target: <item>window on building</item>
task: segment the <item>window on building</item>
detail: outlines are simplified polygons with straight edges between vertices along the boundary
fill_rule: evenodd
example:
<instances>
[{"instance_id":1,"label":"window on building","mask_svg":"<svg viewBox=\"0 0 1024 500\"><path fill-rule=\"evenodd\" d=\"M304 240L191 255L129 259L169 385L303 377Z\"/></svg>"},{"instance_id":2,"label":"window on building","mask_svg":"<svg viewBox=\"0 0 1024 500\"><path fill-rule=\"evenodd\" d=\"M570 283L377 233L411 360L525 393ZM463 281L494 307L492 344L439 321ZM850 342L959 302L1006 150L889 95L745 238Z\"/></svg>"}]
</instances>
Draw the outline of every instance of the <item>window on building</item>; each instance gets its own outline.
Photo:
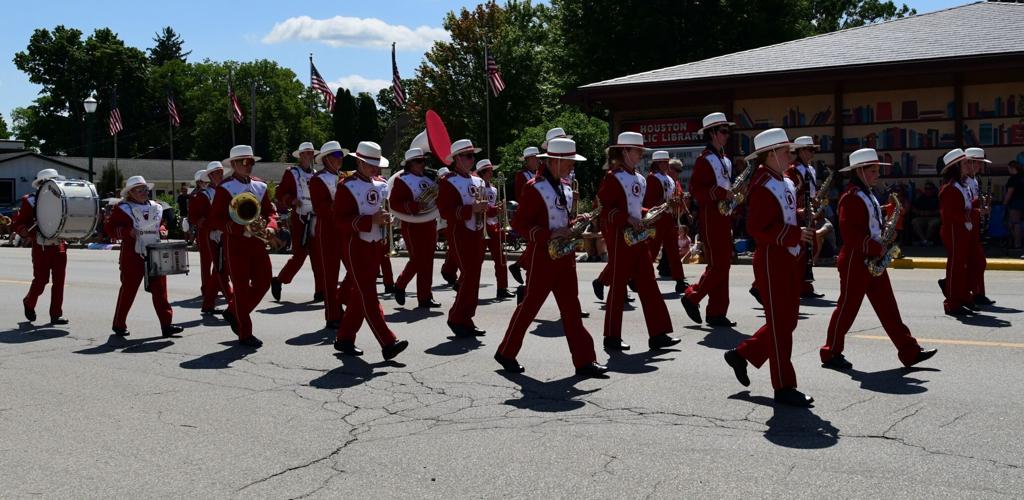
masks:
<instances>
[{"instance_id":1,"label":"window on building","mask_svg":"<svg viewBox=\"0 0 1024 500\"><path fill-rule=\"evenodd\" d=\"M0 178L0 205L9 205L14 203L15 199L15 179L9 178Z\"/></svg>"}]
</instances>

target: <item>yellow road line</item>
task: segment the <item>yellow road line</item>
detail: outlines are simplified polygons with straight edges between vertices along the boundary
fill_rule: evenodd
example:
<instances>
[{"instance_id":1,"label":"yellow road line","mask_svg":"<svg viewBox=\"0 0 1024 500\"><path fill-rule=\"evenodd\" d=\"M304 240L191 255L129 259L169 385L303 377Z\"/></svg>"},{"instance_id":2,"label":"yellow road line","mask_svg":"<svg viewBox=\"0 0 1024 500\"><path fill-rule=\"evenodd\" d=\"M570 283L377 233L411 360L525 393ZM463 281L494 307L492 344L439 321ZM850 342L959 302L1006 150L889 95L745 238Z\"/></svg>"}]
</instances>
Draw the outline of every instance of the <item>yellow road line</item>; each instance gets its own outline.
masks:
<instances>
[{"instance_id":1,"label":"yellow road line","mask_svg":"<svg viewBox=\"0 0 1024 500\"><path fill-rule=\"evenodd\" d=\"M30 285L32 281L24 281L14 280L0 279L0 283L14 284L25 285Z\"/></svg>"},{"instance_id":2,"label":"yellow road line","mask_svg":"<svg viewBox=\"0 0 1024 500\"><path fill-rule=\"evenodd\" d=\"M918 338L917 340L924 344L937 344L958 345L969 346L992 347L1019 348L1024 348L1024 343L998 342L948 339L930 339ZM872 340L882 340L887 341L890 339L886 336L858 335L852 335L856 338Z\"/></svg>"}]
</instances>

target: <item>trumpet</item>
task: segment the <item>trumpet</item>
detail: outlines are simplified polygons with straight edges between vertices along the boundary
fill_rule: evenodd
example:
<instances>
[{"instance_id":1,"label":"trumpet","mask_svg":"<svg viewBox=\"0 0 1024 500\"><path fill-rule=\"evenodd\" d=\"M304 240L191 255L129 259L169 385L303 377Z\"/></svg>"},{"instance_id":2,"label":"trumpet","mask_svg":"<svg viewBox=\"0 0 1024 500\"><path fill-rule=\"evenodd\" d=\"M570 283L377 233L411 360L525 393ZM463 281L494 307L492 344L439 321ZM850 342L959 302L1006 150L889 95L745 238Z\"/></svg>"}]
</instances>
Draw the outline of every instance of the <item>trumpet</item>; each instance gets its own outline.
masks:
<instances>
[{"instance_id":1,"label":"trumpet","mask_svg":"<svg viewBox=\"0 0 1024 500\"><path fill-rule=\"evenodd\" d=\"M735 179L729 191L734 197L730 200L721 200L718 204L718 209L722 215L731 215L745 200L749 178L755 168L749 164L746 169Z\"/></svg>"},{"instance_id":2,"label":"trumpet","mask_svg":"<svg viewBox=\"0 0 1024 500\"><path fill-rule=\"evenodd\" d=\"M498 205L501 209L499 220L500 225L498 235L500 245L503 253L504 252L503 241L503 237L506 232L511 230L507 209L507 201L506 181L505 177L501 176L496 178L498 193Z\"/></svg>"},{"instance_id":3,"label":"trumpet","mask_svg":"<svg viewBox=\"0 0 1024 500\"><path fill-rule=\"evenodd\" d=\"M475 229L483 229L483 238L488 240L488 234L486 230L486 210L479 212L475 215ZM488 202L488 199L485 185L478 187L475 199L476 202Z\"/></svg>"},{"instance_id":4,"label":"trumpet","mask_svg":"<svg viewBox=\"0 0 1024 500\"><path fill-rule=\"evenodd\" d=\"M633 246L656 235L655 221L672 208L673 202L669 201L649 209L646 215L641 222L641 228L635 229L631 226L627 226L623 233L624 238L628 246Z\"/></svg>"},{"instance_id":5,"label":"trumpet","mask_svg":"<svg viewBox=\"0 0 1024 500\"><path fill-rule=\"evenodd\" d=\"M269 236L267 232L267 219L261 216L261 206L260 201L253 193L246 191L234 196L229 203L229 215L232 221L240 225L246 227L242 236L251 237L255 237L267 245L269 242Z\"/></svg>"}]
</instances>

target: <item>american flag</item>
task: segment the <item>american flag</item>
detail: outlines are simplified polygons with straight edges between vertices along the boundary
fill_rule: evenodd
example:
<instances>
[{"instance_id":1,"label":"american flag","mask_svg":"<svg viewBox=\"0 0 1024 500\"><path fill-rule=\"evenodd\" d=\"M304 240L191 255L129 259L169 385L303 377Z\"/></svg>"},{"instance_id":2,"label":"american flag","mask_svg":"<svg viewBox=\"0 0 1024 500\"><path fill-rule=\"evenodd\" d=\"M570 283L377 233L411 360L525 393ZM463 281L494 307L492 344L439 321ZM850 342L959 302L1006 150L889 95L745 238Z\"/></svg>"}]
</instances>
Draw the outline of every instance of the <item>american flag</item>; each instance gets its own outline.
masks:
<instances>
[{"instance_id":1,"label":"american flag","mask_svg":"<svg viewBox=\"0 0 1024 500\"><path fill-rule=\"evenodd\" d=\"M244 115L239 101L237 97L229 80L229 84L228 88L229 92L229 97L231 108L232 119L236 124L240 124L243 120Z\"/></svg>"},{"instance_id":2,"label":"american flag","mask_svg":"<svg viewBox=\"0 0 1024 500\"><path fill-rule=\"evenodd\" d=\"M167 98L167 106L169 118L171 124L176 127L180 127L181 123L181 117L179 113L172 93L169 92Z\"/></svg>"},{"instance_id":3,"label":"american flag","mask_svg":"<svg viewBox=\"0 0 1024 500\"><path fill-rule=\"evenodd\" d=\"M395 42L392 45L392 56L393 78L393 83L394 99L397 106L404 108L405 106L406 98L397 66L395 54Z\"/></svg>"},{"instance_id":4,"label":"american flag","mask_svg":"<svg viewBox=\"0 0 1024 500\"><path fill-rule=\"evenodd\" d=\"M112 136L116 135L123 130L123 124L121 114L118 107L116 90L112 96L110 113L109 118L109 134Z\"/></svg>"},{"instance_id":5,"label":"american flag","mask_svg":"<svg viewBox=\"0 0 1024 500\"><path fill-rule=\"evenodd\" d=\"M495 60L493 56L489 53L485 46L486 60L486 71L489 85L495 97L496 97L505 89L506 85L502 78Z\"/></svg>"},{"instance_id":6,"label":"american flag","mask_svg":"<svg viewBox=\"0 0 1024 500\"><path fill-rule=\"evenodd\" d=\"M332 111L335 103L335 97L333 93L314 65L311 57L310 61L311 69L311 88L320 92L324 97L326 101L328 111Z\"/></svg>"}]
</instances>

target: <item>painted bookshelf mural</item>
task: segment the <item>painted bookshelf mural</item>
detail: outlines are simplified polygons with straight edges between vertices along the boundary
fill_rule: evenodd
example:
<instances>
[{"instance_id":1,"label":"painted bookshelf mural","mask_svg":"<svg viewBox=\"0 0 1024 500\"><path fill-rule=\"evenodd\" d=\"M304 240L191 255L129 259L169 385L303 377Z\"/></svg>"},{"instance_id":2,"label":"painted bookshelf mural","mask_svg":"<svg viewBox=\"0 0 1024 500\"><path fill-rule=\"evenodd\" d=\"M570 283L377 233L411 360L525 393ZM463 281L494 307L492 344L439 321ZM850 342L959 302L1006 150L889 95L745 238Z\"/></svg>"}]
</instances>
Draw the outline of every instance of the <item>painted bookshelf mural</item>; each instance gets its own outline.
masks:
<instances>
[{"instance_id":1,"label":"painted bookshelf mural","mask_svg":"<svg viewBox=\"0 0 1024 500\"><path fill-rule=\"evenodd\" d=\"M740 151L745 155L753 150L753 140L757 133L766 129L776 127L784 127L792 140L801 135L812 136L817 144L821 145L821 153L815 163L832 165L833 154L823 154L833 152L835 147L834 128L834 111L832 106L834 99L833 94L809 95L811 96L760 99L736 100L734 104L737 137L736 141Z\"/></svg>"},{"instance_id":2,"label":"painted bookshelf mural","mask_svg":"<svg viewBox=\"0 0 1024 500\"><path fill-rule=\"evenodd\" d=\"M985 148L988 156L996 165L1004 165L1014 159L1024 164L1024 81L1016 83L964 86L964 103L963 137L966 146L977 146Z\"/></svg>"}]
</instances>

